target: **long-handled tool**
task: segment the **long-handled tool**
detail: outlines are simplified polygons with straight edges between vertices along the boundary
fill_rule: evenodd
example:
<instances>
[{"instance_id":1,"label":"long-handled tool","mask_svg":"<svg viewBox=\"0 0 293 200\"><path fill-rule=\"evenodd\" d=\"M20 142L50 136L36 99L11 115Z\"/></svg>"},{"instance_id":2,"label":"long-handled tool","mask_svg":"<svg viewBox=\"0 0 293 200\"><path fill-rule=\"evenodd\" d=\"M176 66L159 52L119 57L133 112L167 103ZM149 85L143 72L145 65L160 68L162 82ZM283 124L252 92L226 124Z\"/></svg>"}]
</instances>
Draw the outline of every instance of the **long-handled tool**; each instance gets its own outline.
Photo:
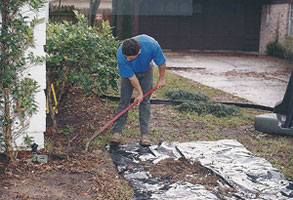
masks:
<instances>
[{"instance_id":1,"label":"long-handled tool","mask_svg":"<svg viewBox=\"0 0 293 200\"><path fill-rule=\"evenodd\" d=\"M120 117L124 114L130 109L137 104L138 104L138 100L137 100L134 102L128 107L118 114L112 119L106 123L103 127L90 138L86 144L85 151L88 151L89 145L96 137L102 133L113 123ZM155 90L158 88L157 86L153 88L145 94L144 93L143 99L149 95Z\"/></svg>"}]
</instances>

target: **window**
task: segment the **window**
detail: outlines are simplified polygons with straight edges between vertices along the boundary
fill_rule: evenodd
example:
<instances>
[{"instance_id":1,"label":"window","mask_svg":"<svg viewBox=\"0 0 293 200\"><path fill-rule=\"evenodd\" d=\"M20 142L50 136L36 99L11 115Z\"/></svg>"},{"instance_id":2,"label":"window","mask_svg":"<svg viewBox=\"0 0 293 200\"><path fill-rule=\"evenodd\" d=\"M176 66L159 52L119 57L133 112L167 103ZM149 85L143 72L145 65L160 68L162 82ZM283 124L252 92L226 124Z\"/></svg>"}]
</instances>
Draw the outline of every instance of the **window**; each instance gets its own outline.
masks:
<instances>
[{"instance_id":1,"label":"window","mask_svg":"<svg viewBox=\"0 0 293 200\"><path fill-rule=\"evenodd\" d=\"M194 2L193 9L193 13L199 14L202 13L203 9L203 7L201 3L197 2L195 4Z\"/></svg>"},{"instance_id":2,"label":"window","mask_svg":"<svg viewBox=\"0 0 293 200\"><path fill-rule=\"evenodd\" d=\"M290 4L289 20L288 34L289 36L293 36L293 4Z\"/></svg>"}]
</instances>

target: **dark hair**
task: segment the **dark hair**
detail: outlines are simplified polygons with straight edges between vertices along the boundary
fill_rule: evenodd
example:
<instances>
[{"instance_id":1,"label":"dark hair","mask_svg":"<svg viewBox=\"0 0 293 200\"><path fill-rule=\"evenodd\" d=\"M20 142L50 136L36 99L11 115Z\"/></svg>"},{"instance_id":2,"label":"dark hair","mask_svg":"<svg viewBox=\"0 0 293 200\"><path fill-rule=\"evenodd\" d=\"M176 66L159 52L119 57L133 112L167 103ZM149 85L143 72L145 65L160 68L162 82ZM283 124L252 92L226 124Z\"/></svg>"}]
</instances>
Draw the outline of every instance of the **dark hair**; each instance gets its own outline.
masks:
<instances>
[{"instance_id":1,"label":"dark hair","mask_svg":"<svg viewBox=\"0 0 293 200\"><path fill-rule=\"evenodd\" d=\"M133 38L128 38L130 39L127 39L123 42L122 47L122 53L127 56L132 56L137 55L141 47L141 46L138 40L137 40Z\"/></svg>"}]
</instances>

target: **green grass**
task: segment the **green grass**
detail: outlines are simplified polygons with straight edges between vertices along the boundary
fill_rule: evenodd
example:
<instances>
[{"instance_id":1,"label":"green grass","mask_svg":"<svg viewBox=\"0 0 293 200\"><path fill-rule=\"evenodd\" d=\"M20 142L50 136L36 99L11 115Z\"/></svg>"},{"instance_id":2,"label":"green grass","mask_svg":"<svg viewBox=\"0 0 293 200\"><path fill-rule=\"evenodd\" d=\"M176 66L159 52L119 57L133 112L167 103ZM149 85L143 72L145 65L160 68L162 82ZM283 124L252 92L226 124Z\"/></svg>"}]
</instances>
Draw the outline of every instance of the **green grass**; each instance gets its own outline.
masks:
<instances>
[{"instance_id":1,"label":"green grass","mask_svg":"<svg viewBox=\"0 0 293 200\"><path fill-rule=\"evenodd\" d=\"M199 115L193 112L179 112L174 106L166 105L152 105L151 133L153 142L167 141L172 142L205 141L209 141L225 139L235 139L246 147L250 151L256 155L264 158L269 161L272 165L285 175L286 179L293 180L293 137L287 137L267 134L258 132L254 130L254 119L256 115L265 113L265 111L247 108L240 108L240 113L235 116L221 117L217 117L211 114L205 114ZM165 99L165 92L171 90L178 89L201 93L208 95L212 101L220 97L226 97L230 95L219 90L208 87L166 71L165 77L166 81L166 86L159 90L154 91L152 98L161 99ZM140 137L139 130L138 109L134 107L129 113L127 124L124 128L124 136L132 141ZM100 137L96 141L100 140L99 145L105 145L109 140L111 135L110 133ZM158 77L158 70L154 69L155 79L154 86ZM119 97L119 93L112 93ZM116 107L117 103L112 104ZM240 98L238 100L244 100Z\"/></svg>"},{"instance_id":2,"label":"green grass","mask_svg":"<svg viewBox=\"0 0 293 200\"><path fill-rule=\"evenodd\" d=\"M139 131L136 131L130 128L126 128L123 133L124 136L127 137L132 138L136 138L140 136L140 135Z\"/></svg>"},{"instance_id":3,"label":"green grass","mask_svg":"<svg viewBox=\"0 0 293 200\"><path fill-rule=\"evenodd\" d=\"M45 151L50 152L48 153L52 153L54 149L54 145L53 144L52 139L51 139L47 137L46 137L44 141L44 147Z\"/></svg>"},{"instance_id":4,"label":"green grass","mask_svg":"<svg viewBox=\"0 0 293 200\"><path fill-rule=\"evenodd\" d=\"M139 118L138 107L137 107L133 108L133 109L128 111L128 116L127 120L130 122L137 122Z\"/></svg>"},{"instance_id":5,"label":"green grass","mask_svg":"<svg viewBox=\"0 0 293 200\"><path fill-rule=\"evenodd\" d=\"M168 91L176 89L184 90L194 92L206 94L208 96L212 99L214 97L222 93L221 91L216 89L205 86L204 86L189 79L181 77L175 74L171 73L169 73L168 70L165 74L166 86L160 90L158 90L154 93L162 98L163 98L165 93ZM158 78L158 71L155 67L154 73L155 77L155 85Z\"/></svg>"},{"instance_id":6,"label":"green grass","mask_svg":"<svg viewBox=\"0 0 293 200\"><path fill-rule=\"evenodd\" d=\"M108 145L109 142L112 136L112 133L110 129L107 130L102 134L96 137L95 140L94 139L91 145L95 148L92 149L103 147L107 145ZM86 144L86 142L83 143Z\"/></svg>"}]
</instances>

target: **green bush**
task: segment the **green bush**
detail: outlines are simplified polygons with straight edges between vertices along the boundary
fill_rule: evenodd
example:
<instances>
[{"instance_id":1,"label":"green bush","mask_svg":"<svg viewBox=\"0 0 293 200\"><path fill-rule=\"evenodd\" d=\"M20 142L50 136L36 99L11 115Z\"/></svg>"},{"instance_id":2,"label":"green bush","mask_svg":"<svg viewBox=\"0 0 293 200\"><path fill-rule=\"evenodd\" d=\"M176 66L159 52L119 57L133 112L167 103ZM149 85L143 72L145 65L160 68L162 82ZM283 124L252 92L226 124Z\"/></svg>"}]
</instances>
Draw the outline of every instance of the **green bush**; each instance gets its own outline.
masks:
<instances>
[{"instance_id":1,"label":"green bush","mask_svg":"<svg viewBox=\"0 0 293 200\"><path fill-rule=\"evenodd\" d=\"M239 109L236 107L218 103L206 102L186 102L184 103L179 105L177 108L180 112L195 112L199 114L199 115L204 114L212 114L218 117L225 117L235 115L239 113Z\"/></svg>"},{"instance_id":2,"label":"green bush","mask_svg":"<svg viewBox=\"0 0 293 200\"><path fill-rule=\"evenodd\" d=\"M289 59L289 60L293 61L293 49L290 48L291 49L287 48L289 49L286 49L284 57L287 59Z\"/></svg>"},{"instance_id":3,"label":"green bush","mask_svg":"<svg viewBox=\"0 0 293 200\"><path fill-rule=\"evenodd\" d=\"M57 23L50 23L47 27L47 36L46 51L48 55L47 62L47 72L51 83L55 83L58 87L62 83L66 83L70 86L77 84L87 91L93 91L99 94L105 92L110 87L114 89L118 89L117 80L119 76L118 71L116 57L116 53L120 43L112 34L111 28L108 22L103 22L101 30L97 27L89 27L84 16L75 12L78 23L74 24L69 22Z\"/></svg>"},{"instance_id":4,"label":"green bush","mask_svg":"<svg viewBox=\"0 0 293 200\"><path fill-rule=\"evenodd\" d=\"M193 92L189 91L182 90L180 89L176 89L174 90L166 91L165 96L173 100L182 100L199 101L209 101L210 98L206 94Z\"/></svg>"},{"instance_id":5,"label":"green bush","mask_svg":"<svg viewBox=\"0 0 293 200\"><path fill-rule=\"evenodd\" d=\"M288 39L285 41L284 48L285 49L284 56L285 58L290 60L293 61L293 46L292 42Z\"/></svg>"},{"instance_id":6,"label":"green bush","mask_svg":"<svg viewBox=\"0 0 293 200\"><path fill-rule=\"evenodd\" d=\"M272 41L274 42L269 42L266 46L266 54L270 56L278 57L279 58L284 58L293 61L293 48L291 43L290 45L290 42L285 41L284 45L281 44L276 41Z\"/></svg>"},{"instance_id":7,"label":"green bush","mask_svg":"<svg viewBox=\"0 0 293 200\"><path fill-rule=\"evenodd\" d=\"M46 47L45 49L47 53L47 87L46 91L47 95L51 118L53 123L52 127L56 129L56 119L54 109L58 109L57 106L60 105L62 95L65 93L65 88L69 89L74 86L78 86L84 89L85 92L93 92L99 95L105 92L110 88L116 90L118 89L118 85L117 81L119 76L117 65L116 53L120 43L113 35L111 28L108 22L103 22L101 28L88 26L84 16L74 11L77 19L77 23L68 22L66 21L62 23L49 23L47 27L47 36ZM57 104L53 103L51 95L52 91L50 85L54 84L55 91L57 98Z\"/></svg>"},{"instance_id":8,"label":"green bush","mask_svg":"<svg viewBox=\"0 0 293 200\"><path fill-rule=\"evenodd\" d=\"M276 57L280 58L284 58L285 54L285 50L286 51L284 47L279 43L276 41L272 41L274 42L269 42L266 46L266 53L267 55Z\"/></svg>"}]
</instances>

